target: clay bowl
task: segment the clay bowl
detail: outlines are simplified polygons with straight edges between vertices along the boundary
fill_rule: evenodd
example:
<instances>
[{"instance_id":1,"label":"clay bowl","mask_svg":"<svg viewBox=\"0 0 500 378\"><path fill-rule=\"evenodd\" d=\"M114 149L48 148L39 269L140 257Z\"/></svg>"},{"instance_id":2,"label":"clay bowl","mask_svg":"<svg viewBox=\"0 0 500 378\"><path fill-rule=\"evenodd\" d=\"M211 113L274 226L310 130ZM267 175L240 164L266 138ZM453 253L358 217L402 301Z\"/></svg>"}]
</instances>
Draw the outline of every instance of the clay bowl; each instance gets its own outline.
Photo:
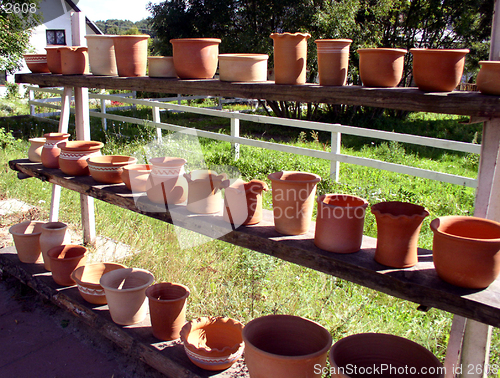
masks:
<instances>
[{"instance_id":1,"label":"clay bowl","mask_svg":"<svg viewBox=\"0 0 500 378\"><path fill-rule=\"evenodd\" d=\"M267 80L267 72L268 54L249 54L220 54L218 58L219 60L219 77L221 81L238 82L259 82Z\"/></svg>"},{"instance_id":2,"label":"clay bowl","mask_svg":"<svg viewBox=\"0 0 500 378\"><path fill-rule=\"evenodd\" d=\"M122 177L123 167L127 165L136 163L137 159L133 157L120 155L105 155L103 156L97 156L91 157L87 160L90 174L94 180L101 183L112 184L121 183L123 182Z\"/></svg>"},{"instance_id":3,"label":"clay bowl","mask_svg":"<svg viewBox=\"0 0 500 378\"><path fill-rule=\"evenodd\" d=\"M123 167L122 178L124 183L128 189L135 193L140 192L145 192L147 188L147 183L152 169L152 165L146 164L131 164Z\"/></svg>"},{"instance_id":4,"label":"clay bowl","mask_svg":"<svg viewBox=\"0 0 500 378\"><path fill-rule=\"evenodd\" d=\"M50 71L47 64L47 54L23 54L25 61L28 68L33 73L50 73Z\"/></svg>"},{"instance_id":5,"label":"clay bowl","mask_svg":"<svg viewBox=\"0 0 500 378\"><path fill-rule=\"evenodd\" d=\"M177 77L174 66L173 61L173 57L169 56L148 56L148 73L149 77L156 77L175 78Z\"/></svg>"},{"instance_id":6,"label":"clay bowl","mask_svg":"<svg viewBox=\"0 0 500 378\"><path fill-rule=\"evenodd\" d=\"M47 253L50 260L50 265L54 281L61 286L70 286L75 285L75 281L72 279L71 274L74 270L80 266L85 264L86 260L86 248L80 245L69 244L53 247Z\"/></svg>"},{"instance_id":7,"label":"clay bowl","mask_svg":"<svg viewBox=\"0 0 500 378\"><path fill-rule=\"evenodd\" d=\"M72 176L77 176L88 175L90 174L88 166L87 159L93 156L101 156L100 149L105 145L101 142L95 141L68 141L59 144L58 146L61 150L59 157L59 167L63 173Z\"/></svg>"}]
</instances>

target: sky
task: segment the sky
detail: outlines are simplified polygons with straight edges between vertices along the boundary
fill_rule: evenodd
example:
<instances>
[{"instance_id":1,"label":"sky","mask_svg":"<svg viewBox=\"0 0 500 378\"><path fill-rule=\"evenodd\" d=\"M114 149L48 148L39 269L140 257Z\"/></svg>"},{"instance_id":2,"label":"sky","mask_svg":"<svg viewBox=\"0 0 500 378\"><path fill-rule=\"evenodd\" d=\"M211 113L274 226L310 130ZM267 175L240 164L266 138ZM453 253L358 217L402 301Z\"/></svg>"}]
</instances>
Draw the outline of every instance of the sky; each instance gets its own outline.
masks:
<instances>
[{"instance_id":1,"label":"sky","mask_svg":"<svg viewBox=\"0 0 500 378\"><path fill-rule=\"evenodd\" d=\"M77 5L80 10L91 20L94 21L112 19L118 19L129 20L134 22L139 21L150 16L149 12L146 9L146 5L150 2L157 4L164 0L78 0Z\"/></svg>"}]
</instances>

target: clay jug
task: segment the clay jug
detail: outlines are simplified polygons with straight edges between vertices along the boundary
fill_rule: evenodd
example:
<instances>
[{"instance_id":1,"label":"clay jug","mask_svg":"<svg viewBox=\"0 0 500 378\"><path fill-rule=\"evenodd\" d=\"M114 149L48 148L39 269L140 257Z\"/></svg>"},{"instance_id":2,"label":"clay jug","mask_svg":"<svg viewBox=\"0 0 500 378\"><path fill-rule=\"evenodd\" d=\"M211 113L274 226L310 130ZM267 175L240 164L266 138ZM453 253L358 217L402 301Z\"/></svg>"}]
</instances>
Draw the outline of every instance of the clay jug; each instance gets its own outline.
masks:
<instances>
[{"instance_id":1,"label":"clay jug","mask_svg":"<svg viewBox=\"0 0 500 378\"><path fill-rule=\"evenodd\" d=\"M216 38L183 38L179 39L174 39L170 40L173 47L173 61L177 77L183 79L211 79L215 75L217 68L220 39Z\"/></svg>"},{"instance_id":2,"label":"clay jug","mask_svg":"<svg viewBox=\"0 0 500 378\"><path fill-rule=\"evenodd\" d=\"M68 140L70 134L66 133L48 133L43 135L46 140L41 153L41 159L42 165L46 168L59 168L59 159L60 151L59 144Z\"/></svg>"},{"instance_id":3,"label":"clay jug","mask_svg":"<svg viewBox=\"0 0 500 378\"><path fill-rule=\"evenodd\" d=\"M319 75L319 85L344 86L346 83L349 61L349 51L352 40L350 39L319 39L314 42L317 44L318 71Z\"/></svg>"},{"instance_id":4,"label":"clay jug","mask_svg":"<svg viewBox=\"0 0 500 378\"><path fill-rule=\"evenodd\" d=\"M44 268L51 272L51 261L48 255L48 251L52 248L57 246L66 245L71 243L71 237L67 231L67 224L60 222L46 222L42 227L42 232L40 238L40 245L43 258L44 262Z\"/></svg>"},{"instance_id":5,"label":"clay jug","mask_svg":"<svg viewBox=\"0 0 500 378\"><path fill-rule=\"evenodd\" d=\"M63 75L77 75L88 74L89 72L88 48L85 46L74 46L72 47L68 47L64 49L61 49L61 71Z\"/></svg>"},{"instance_id":6,"label":"clay jug","mask_svg":"<svg viewBox=\"0 0 500 378\"><path fill-rule=\"evenodd\" d=\"M223 219L228 222L237 226L242 225L250 225L259 223L262 219L262 192L269 189L266 183L260 180L252 180L249 182L245 182L238 178L235 182L225 188Z\"/></svg>"},{"instance_id":7,"label":"clay jug","mask_svg":"<svg viewBox=\"0 0 500 378\"><path fill-rule=\"evenodd\" d=\"M112 38L114 45L115 53L118 75L121 77L130 77L145 76L146 74L147 60L147 51L149 35L118 35Z\"/></svg>"},{"instance_id":8,"label":"clay jug","mask_svg":"<svg viewBox=\"0 0 500 378\"><path fill-rule=\"evenodd\" d=\"M477 86L481 93L491 95L500 95L500 61L480 61L479 63L481 67L476 79Z\"/></svg>"},{"instance_id":9,"label":"clay jug","mask_svg":"<svg viewBox=\"0 0 500 378\"><path fill-rule=\"evenodd\" d=\"M398 85L402 78L404 66L404 58L408 50L392 48L366 48L364 49L358 49L359 57L359 71L361 80L364 86L371 87L395 87Z\"/></svg>"},{"instance_id":10,"label":"clay jug","mask_svg":"<svg viewBox=\"0 0 500 378\"><path fill-rule=\"evenodd\" d=\"M41 160L41 155L44 144L45 144L46 138L31 138L29 139L30 143L30 146L28 152L28 159L32 162L39 163L43 160Z\"/></svg>"},{"instance_id":11,"label":"clay jug","mask_svg":"<svg viewBox=\"0 0 500 378\"><path fill-rule=\"evenodd\" d=\"M42 226L45 222L33 221L24 221L24 222L14 225L9 228L9 231L12 235L19 260L24 263L42 263L43 261L41 256L40 237L42 230Z\"/></svg>"},{"instance_id":12,"label":"clay jug","mask_svg":"<svg viewBox=\"0 0 500 378\"><path fill-rule=\"evenodd\" d=\"M62 286L71 286L77 283L70 277L74 270L81 266L85 265L87 248L79 245L73 245L70 244L53 247L47 253L50 263L53 278L56 283Z\"/></svg>"},{"instance_id":13,"label":"clay jug","mask_svg":"<svg viewBox=\"0 0 500 378\"><path fill-rule=\"evenodd\" d=\"M307 46L307 40L312 36L307 33L273 33L269 36L273 39L274 51L274 60L275 84L285 84L296 85L305 84L306 80Z\"/></svg>"},{"instance_id":14,"label":"clay jug","mask_svg":"<svg viewBox=\"0 0 500 378\"><path fill-rule=\"evenodd\" d=\"M178 204L186 201L188 193L188 185L184 175L184 167L186 160L182 158L170 157L159 157L150 159L150 163L152 167L149 177L149 181L147 185L147 196L152 202L160 204Z\"/></svg>"},{"instance_id":15,"label":"clay jug","mask_svg":"<svg viewBox=\"0 0 500 378\"><path fill-rule=\"evenodd\" d=\"M87 39L88 50L90 69L93 75L117 76L117 70L115 52L113 40L114 35L88 35L84 37Z\"/></svg>"},{"instance_id":16,"label":"clay jug","mask_svg":"<svg viewBox=\"0 0 500 378\"><path fill-rule=\"evenodd\" d=\"M62 46L49 46L45 48L45 49L47 53L47 64L48 68L52 74L61 74L62 72L61 61L61 52Z\"/></svg>"},{"instance_id":17,"label":"clay jug","mask_svg":"<svg viewBox=\"0 0 500 378\"><path fill-rule=\"evenodd\" d=\"M196 170L184 175L188 183L188 191L187 210L193 213L202 214L211 214L220 212L223 208L221 191L228 183L226 180L227 177L224 173L219 175L215 171L207 170Z\"/></svg>"}]
</instances>

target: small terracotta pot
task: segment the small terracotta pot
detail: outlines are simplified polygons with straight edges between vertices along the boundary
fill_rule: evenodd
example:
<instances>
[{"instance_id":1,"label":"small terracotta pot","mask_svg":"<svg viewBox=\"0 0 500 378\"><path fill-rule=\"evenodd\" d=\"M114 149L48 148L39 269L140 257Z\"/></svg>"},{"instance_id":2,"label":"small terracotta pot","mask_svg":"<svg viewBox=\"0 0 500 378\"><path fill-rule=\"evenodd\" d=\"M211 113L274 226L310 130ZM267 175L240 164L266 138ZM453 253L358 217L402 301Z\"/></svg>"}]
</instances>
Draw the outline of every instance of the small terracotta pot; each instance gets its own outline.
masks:
<instances>
[{"instance_id":1,"label":"small terracotta pot","mask_svg":"<svg viewBox=\"0 0 500 378\"><path fill-rule=\"evenodd\" d=\"M128 189L135 193L146 192L147 188L147 185L152 168L152 165L146 164L131 164L123 167L122 175L121 176L122 180Z\"/></svg>"},{"instance_id":2,"label":"small terracotta pot","mask_svg":"<svg viewBox=\"0 0 500 378\"><path fill-rule=\"evenodd\" d=\"M276 378L322 377L321 371L326 365L327 354L332 344L332 338L328 330L317 323L301 317L286 315L270 315L254 319L247 324L243 330L243 337L245 344L245 361L251 378L271 377Z\"/></svg>"},{"instance_id":3,"label":"small terracotta pot","mask_svg":"<svg viewBox=\"0 0 500 378\"><path fill-rule=\"evenodd\" d=\"M371 207L371 211L375 215L377 226L377 244L374 258L380 264L395 268L405 268L413 266L418 263L418 257L417 250L419 233L423 219L430 214L423 206L402 202L393 201L377 203Z\"/></svg>"},{"instance_id":4,"label":"small terracotta pot","mask_svg":"<svg viewBox=\"0 0 500 378\"><path fill-rule=\"evenodd\" d=\"M211 214L220 212L223 207L221 191L228 183L226 174L223 173L219 175L215 171L207 170L194 170L187 174L184 174L188 184L188 189L187 210L193 213L202 214Z\"/></svg>"},{"instance_id":5,"label":"small terracotta pot","mask_svg":"<svg viewBox=\"0 0 500 378\"><path fill-rule=\"evenodd\" d=\"M87 162L90 174L95 181L107 184L113 184L122 183L123 181L121 177L124 166L137 163L137 159L135 157L120 155L105 155L101 156L93 156L87 159Z\"/></svg>"},{"instance_id":6,"label":"small terracotta pot","mask_svg":"<svg viewBox=\"0 0 500 378\"><path fill-rule=\"evenodd\" d=\"M42 165L46 168L59 168L59 159L60 151L59 144L68 140L70 134L66 133L45 133L44 136L46 140L41 153L41 159Z\"/></svg>"},{"instance_id":7,"label":"small terracotta pot","mask_svg":"<svg viewBox=\"0 0 500 378\"><path fill-rule=\"evenodd\" d=\"M251 225L259 223L262 219L262 192L269 190L269 189L266 183L260 180L251 180L249 183L239 179L225 188L223 220L237 226L244 225Z\"/></svg>"},{"instance_id":8,"label":"small terracotta pot","mask_svg":"<svg viewBox=\"0 0 500 378\"><path fill-rule=\"evenodd\" d=\"M24 54L23 56L25 60L27 66L33 74L34 73L50 73L50 71L47 64L47 54Z\"/></svg>"},{"instance_id":9,"label":"small terracotta pot","mask_svg":"<svg viewBox=\"0 0 500 378\"><path fill-rule=\"evenodd\" d=\"M180 332L185 323L185 316L187 299L190 293L189 289L183 285L175 283L165 283L158 283L149 287L146 291L146 295L149 300L149 306L153 335L158 339L166 341L178 339L180 336Z\"/></svg>"},{"instance_id":10,"label":"small terracotta pot","mask_svg":"<svg viewBox=\"0 0 500 378\"><path fill-rule=\"evenodd\" d=\"M100 149L105 145L101 142L93 141L69 141L58 144L61 151L59 157L59 166L62 172L71 176L77 176L88 175L90 174L88 166L87 159L93 156L100 156L101 154Z\"/></svg>"},{"instance_id":11,"label":"small terracotta pot","mask_svg":"<svg viewBox=\"0 0 500 378\"><path fill-rule=\"evenodd\" d=\"M114 35L87 35L85 37L87 41L90 69L93 75L113 76L117 76L117 70L115 52L114 43L113 41Z\"/></svg>"},{"instance_id":12,"label":"small terracotta pot","mask_svg":"<svg viewBox=\"0 0 500 378\"><path fill-rule=\"evenodd\" d=\"M42 258L41 254L40 241L39 241L42 230L42 226L45 222L35 221L24 221L24 222L14 225L9 228L9 231L12 235L19 260L24 263L42 263Z\"/></svg>"},{"instance_id":13,"label":"small terracotta pot","mask_svg":"<svg viewBox=\"0 0 500 378\"><path fill-rule=\"evenodd\" d=\"M173 59L176 73L179 78L184 79L212 79L217 69L219 46L221 40L217 38L182 38L169 40L173 47Z\"/></svg>"},{"instance_id":14,"label":"small terracotta pot","mask_svg":"<svg viewBox=\"0 0 500 378\"><path fill-rule=\"evenodd\" d=\"M500 61L479 61L481 68L477 76L476 81L477 86L481 93L489 95L500 95Z\"/></svg>"},{"instance_id":15,"label":"small terracotta pot","mask_svg":"<svg viewBox=\"0 0 500 378\"><path fill-rule=\"evenodd\" d=\"M350 39L319 39L314 42L317 44L317 58L318 62L319 84L327 86L342 86L346 84L348 70L350 45L353 41Z\"/></svg>"},{"instance_id":16,"label":"small terracotta pot","mask_svg":"<svg viewBox=\"0 0 500 378\"><path fill-rule=\"evenodd\" d=\"M282 171L273 173L268 176L272 183L273 214L276 232L286 235L297 235L306 233L309 229L312 215L317 184L322 180L318 175L310 173L291 171Z\"/></svg>"},{"instance_id":17,"label":"small terracotta pot","mask_svg":"<svg viewBox=\"0 0 500 378\"><path fill-rule=\"evenodd\" d=\"M56 283L62 286L70 286L75 285L75 281L71 277L71 273L77 268L82 265L85 265L86 259L86 253L87 249L82 246L69 244L71 245L62 245L51 248L47 253L49 258L52 271L52 277Z\"/></svg>"},{"instance_id":18,"label":"small terracotta pot","mask_svg":"<svg viewBox=\"0 0 500 378\"><path fill-rule=\"evenodd\" d=\"M148 73L149 77L156 77L175 78L177 77L173 61L173 57L167 56L148 56Z\"/></svg>"},{"instance_id":19,"label":"small terracotta pot","mask_svg":"<svg viewBox=\"0 0 500 378\"><path fill-rule=\"evenodd\" d=\"M184 167L186 160L182 158L172 157L157 157L149 160L152 167L147 186L147 195L150 201L161 204L178 204L186 201L188 194L188 184L184 176Z\"/></svg>"},{"instance_id":20,"label":"small terracotta pot","mask_svg":"<svg viewBox=\"0 0 500 378\"><path fill-rule=\"evenodd\" d=\"M41 155L43 147L47 139L43 138L31 138L29 139L30 143L30 146L28 152L28 159L32 162L40 163L42 161L41 159Z\"/></svg>"},{"instance_id":21,"label":"small terracotta pot","mask_svg":"<svg viewBox=\"0 0 500 378\"><path fill-rule=\"evenodd\" d=\"M203 317L192 321L183 326L180 335L186 353L188 357L194 364L203 369L213 371L223 370L228 368L241 357L244 347L242 336L243 324L230 318L218 317Z\"/></svg>"},{"instance_id":22,"label":"small terracotta pot","mask_svg":"<svg viewBox=\"0 0 500 378\"><path fill-rule=\"evenodd\" d=\"M327 251L339 253L352 253L359 250L362 243L363 231L366 209L368 205L367 201L359 197L342 194L326 194L318 197L317 202L318 203L314 243L317 247Z\"/></svg>"},{"instance_id":23,"label":"small terracotta pot","mask_svg":"<svg viewBox=\"0 0 500 378\"><path fill-rule=\"evenodd\" d=\"M446 216L435 219L431 222L430 227L434 234L433 243L433 258L436 271L439 277L445 281L457 286L473 289L482 289L487 287L499 276L500 270L500 223L482 218L462 216Z\"/></svg>"},{"instance_id":24,"label":"small terracotta pot","mask_svg":"<svg viewBox=\"0 0 500 378\"><path fill-rule=\"evenodd\" d=\"M40 236L40 245L44 263L45 270L51 271L51 260L48 255L48 251L54 247L64 245L71 244L71 237L67 231L67 225L62 222L48 222L42 225L42 232Z\"/></svg>"},{"instance_id":25,"label":"small terracotta pot","mask_svg":"<svg viewBox=\"0 0 500 378\"><path fill-rule=\"evenodd\" d=\"M61 74L62 72L61 61L61 49L65 47L50 46L45 48L45 49L47 53L47 64L48 68L52 74Z\"/></svg>"},{"instance_id":26,"label":"small terracotta pot","mask_svg":"<svg viewBox=\"0 0 500 378\"><path fill-rule=\"evenodd\" d=\"M147 60L147 51L149 35L118 35L113 38L118 75L121 77L130 77L145 76L146 74Z\"/></svg>"},{"instance_id":27,"label":"small terracotta pot","mask_svg":"<svg viewBox=\"0 0 500 378\"><path fill-rule=\"evenodd\" d=\"M73 47L68 47L64 49L61 49L61 71L63 75L80 75L89 73L89 69L88 48L85 46L75 46Z\"/></svg>"},{"instance_id":28,"label":"small terracotta pot","mask_svg":"<svg viewBox=\"0 0 500 378\"><path fill-rule=\"evenodd\" d=\"M395 87L398 85L402 78L404 66L404 58L407 52L405 49L387 48L367 48L365 49L358 49L359 57L359 70L361 80L364 86L371 87Z\"/></svg>"},{"instance_id":29,"label":"small terracotta pot","mask_svg":"<svg viewBox=\"0 0 500 378\"><path fill-rule=\"evenodd\" d=\"M312 36L307 33L273 33L269 36L273 39L274 51L274 60L275 84L285 84L296 85L305 84L306 80L307 46L307 40Z\"/></svg>"},{"instance_id":30,"label":"small terracotta pot","mask_svg":"<svg viewBox=\"0 0 500 378\"><path fill-rule=\"evenodd\" d=\"M267 65L269 56L266 54L252 54L246 53L244 54L220 54L218 58L219 60L219 78L222 81L237 82L259 82L267 80Z\"/></svg>"}]
</instances>

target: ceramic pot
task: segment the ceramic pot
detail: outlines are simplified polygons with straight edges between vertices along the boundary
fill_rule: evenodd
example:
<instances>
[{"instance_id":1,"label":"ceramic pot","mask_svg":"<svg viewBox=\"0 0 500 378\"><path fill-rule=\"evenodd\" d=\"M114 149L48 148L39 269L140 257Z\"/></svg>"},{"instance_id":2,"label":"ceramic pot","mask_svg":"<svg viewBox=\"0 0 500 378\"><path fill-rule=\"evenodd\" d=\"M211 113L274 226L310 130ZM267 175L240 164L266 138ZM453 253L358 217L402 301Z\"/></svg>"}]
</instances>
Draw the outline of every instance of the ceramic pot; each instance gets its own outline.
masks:
<instances>
[{"instance_id":1,"label":"ceramic pot","mask_svg":"<svg viewBox=\"0 0 500 378\"><path fill-rule=\"evenodd\" d=\"M90 174L95 181L107 184L113 184L122 183L123 181L121 177L124 166L137 163L137 159L135 157L120 155L105 155L101 156L93 156L87 159L87 162Z\"/></svg>"},{"instance_id":2,"label":"ceramic pot","mask_svg":"<svg viewBox=\"0 0 500 378\"><path fill-rule=\"evenodd\" d=\"M318 197L317 201L318 205L317 211L314 244L319 248L330 252L341 253L353 253L360 249L362 242L365 214L368 202L364 199L354 196L342 194L326 194Z\"/></svg>"},{"instance_id":3,"label":"ceramic pot","mask_svg":"<svg viewBox=\"0 0 500 378\"><path fill-rule=\"evenodd\" d=\"M276 232L286 235L297 235L306 233L309 229L312 215L317 184L322 180L318 175L310 173L291 171L282 171L273 173L268 176L272 183L273 214Z\"/></svg>"},{"instance_id":4,"label":"ceramic pot","mask_svg":"<svg viewBox=\"0 0 500 378\"><path fill-rule=\"evenodd\" d=\"M154 276L149 271L136 268L125 268L111 271L104 274L100 280L100 284L104 289L111 317L114 322L121 325L131 325L140 322L145 319L147 312L146 296L145 291L154 282Z\"/></svg>"},{"instance_id":5,"label":"ceramic pot","mask_svg":"<svg viewBox=\"0 0 500 378\"><path fill-rule=\"evenodd\" d=\"M249 182L245 182L238 178L235 182L225 188L223 218L225 221L237 226L242 225L250 225L259 223L262 219L262 192L269 189L265 182L258 180L252 180Z\"/></svg>"},{"instance_id":6,"label":"ceramic pot","mask_svg":"<svg viewBox=\"0 0 500 378\"><path fill-rule=\"evenodd\" d=\"M322 377L320 372L325 367L328 351L332 344L332 338L328 330L317 323L301 317L286 315L268 315L250 321L243 329L243 337L245 344L245 362L251 378L262 378L267 377L282 378Z\"/></svg>"},{"instance_id":7,"label":"ceramic pot","mask_svg":"<svg viewBox=\"0 0 500 378\"><path fill-rule=\"evenodd\" d=\"M149 77L156 77L175 78L177 77L173 61L173 57L167 56L148 56L148 73Z\"/></svg>"},{"instance_id":8,"label":"ceramic pot","mask_svg":"<svg viewBox=\"0 0 500 378\"><path fill-rule=\"evenodd\" d=\"M348 70L350 45L353 41L350 39L319 39L315 41L317 48L318 71L319 75L319 84L327 86L342 86L346 84Z\"/></svg>"},{"instance_id":9,"label":"ceramic pot","mask_svg":"<svg viewBox=\"0 0 500 378\"><path fill-rule=\"evenodd\" d=\"M243 325L238 321L229 318L219 317L203 317L192 321L183 326L180 335L186 353L189 359L197 366L203 369L213 371L223 370L228 368L241 357L244 347L242 336Z\"/></svg>"},{"instance_id":10,"label":"ceramic pot","mask_svg":"<svg viewBox=\"0 0 500 378\"><path fill-rule=\"evenodd\" d=\"M217 38L182 38L180 39L174 39L170 40L173 47L173 60L177 76L182 79L212 79L217 69L219 46L221 40Z\"/></svg>"},{"instance_id":11,"label":"ceramic pot","mask_svg":"<svg viewBox=\"0 0 500 378\"><path fill-rule=\"evenodd\" d=\"M75 281L71 277L72 272L80 266L85 265L86 259L86 253L87 249L85 247L78 245L62 245L51 248L47 253L49 258L52 271L52 277L56 283L62 286L70 286L75 285Z\"/></svg>"},{"instance_id":12,"label":"ceramic pot","mask_svg":"<svg viewBox=\"0 0 500 378\"><path fill-rule=\"evenodd\" d=\"M46 141L46 138L31 138L29 139L30 143L30 146L28 152L28 159L32 162L40 163L42 161L41 159L41 155L43 147Z\"/></svg>"},{"instance_id":13,"label":"ceramic pot","mask_svg":"<svg viewBox=\"0 0 500 378\"><path fill-rule=\"evenodd\" d=\"M59 159L60 151L59 144L68 140L70 134L66 133L45 133L44 136L46 140L41 153L41 159L42 165L46 168L59 168Z\"/></svg>"},{"instance_id":14,"label":"ceramic pot","mask_svg":"<svg viewBox=\"0 0 500 378\"><path fill-rule=\"evenodd\" d=\"M187 299L190 293L189 289L185 286L180 284L163 282L165 283L158 283L149 287L146 291L146 295L149 300L149 306L153 335L157 338L166 341L178 339L180 336L180 332L186 321L185 316Z\"/></svg>"},{"instance_id":15,"label":"ceramic pot","mask_svg":"<svg viewBox=\"0 0 500 378\"><path fill-rule=\"evenodd\" d=\"M377 203L371 207L371 211L375 215L377 226L377 244L374 258L380 264L395 268L406 268L416 265L418 261L417 246L418 248L418 238L422 222L430 213L423 206L402 202L393 201Z\"/></svg>"},{"instance_id":16,"label":"ceramic pot","mask_svg":"<svg viewBox=\"0 0 500 378\"><path fill-rule=\"evenodd\" d=\"M67 230L67 225L62 222L48 222L42 225L42 232L40 236L40 245L44 263L45 270L51 271L51 261L48 255L48 251L54 247L64 245L71 244L71 237Z\"/></svg>"},{"instance_id":17,"label":"ceramic pot","mask_svg":"<svg viewBox=\"0 0 500 378\"><path fill-rule=\"evenodd\" d=\"M269 36L273 39L274 51L274 60L275 84L285 84L296 85L305 84L306 80L307 45L307 41L311 36L307 33L273 33Z\"/></svg>"},{"instance_id":18,"label":"ceramic pot","mask_svg":"<svg viewBox=\"0 0 500 378\"><path fill-rule=\"evenodd\" d=\"M188 185L184 175L184 167L186 160L182 158L170 157L158 157L150 159L152 168L147 187L147 196L152 202L160 204L177 204L186 201L188 193Z\"/></svg>"},{"instance_id":19,"label":"ceramic pot","mask_svg":"<svg viewBox=\"0 0 500 378\"><path fill-rule=\"evenodd\" d=\"M93 156L100 156L101 154L100 150L104 145L103 143L95 141L69 141L58 144L61 151L59 157L59 166L62 172L71 176L77 176L88 175L90 174L88 166L87 159Z\"/></svg>"},{"instance_id":20,"label":"ceramic pot","mask_svg":"<svg viewBox=\"0 0 500 378\"><path fill-rule=\"evenodd\" d=\"M12 235L19 260L24 263L40 263L43 261L41 255L40 241L39 241L42 230L42 226L45 222L35 221L24 221L24 222L11 226L9 229L10 234Z\"/></svg>"},{"instance_id":21,"label":"ceramic pot","mask_svg":"<svg viewBox=\"0 0 500 378\"><path fill-rule=\"evenodd\" d=\"M61 49L61 71L63 75L80 75L89 73L89 67L88 48L85 46L75 46L73 47L68 47L64 49Z\"/></svg>"},{"instance_id":22,"label":"ceramic pot","mask_svg":"<svg viewBox=\"0 0 500 378\"><path fill-rule=\"evenodd\" d=\"M479 63L481 67L476 79L477 86L481 93L489 95L500 95L500 61L480 61Z\"/></svg>"},{"instance_id":23,"label":"ceramic pot","mask_svg":"<svg viewBox=\"0 0 500 378\"><path fill-rule=\"evenodd\" d=\"M149 35L118 35L112 38L114 45L117 69L119 77L130 77L145 76L146 74L147 60L147 51Z\"/></svg>"},{"instance_id":24,"label":"ceramic pot","mask_svg":"<svg viewBox=\"0 0 500 378\"><path fill-rule=\"evenodd\" d=\"M147 185L152 168L152 165L146 164L131 164L123 167L122 175L121 176L122 180L128 189L135 193L147 192Z\"/></svg>"},{"instance_id":25,"label":"ceramic pot","mask_svg":"<svg viewBox=\"0 0 500 378\"><path fill-rule=\"evenodd\" d=\"M114 43L113 41L114 35L87 35L85 37L87 41L89 62L90 69L93 75L114 76L118 76L117 70L115 52Z\"/></svg>"},{"instance_id":26,"label":"ceramic pot","mask_svg":"<svg viewBox=\"0 0 500 378\"><path fill-rule=\"evenodd\" d=\"M107 304L105 293L103 287L99 284L100 278L106 273L118 269L122 269L126 268L124 265L115 263L94 263L78 267L71 274L71 278L76 283L81 296L86 301L92 304L102 305Z\"/></svg>"},{"instance_id":27,"label":"ceramic pot","mask_svg":"<svg viewBox=\"0 0 500 378\"><path fill-rule=\"evenodd\" d=\"M488 287L498 276L500 272L500 223L482 218L462 216L446 216L435 219L431 222L430 227L434 234L433 241L433 258L436 271L439 277L445 281L457 286L473 289L482 289Z\"/></svg>"},{"instance_id":28,"label":"ceramic pot","mask_svg":"<svg viewBox=\"0 0 500 378\"><path fill-rule=\"evenodd\" d=\"M267 80L267 65L269 56L266 54L220 54L218 58L219 60L219 78L222 81L237 82L259 82Z\"/></svg>"},{"instance_id":29,"label":"ceramic pot","mask_svg":"<svg viewBox=\"0 0 500 378\"><path fill-rule=\"evenodd\" d=\"M378 333L365 333L352 335L341 339L334 344L329 353L330 365L333 378L342 378L370 376L368 372L372 372L374 376L396 377L415 377L423 375L434 378L444 377L442 364L432 353L417 343L398 336Z\"/></svg>"},{"instance_id":30,"label":"ceramic pot","mask_svg":"<svg viewBox=\"0 0 500 378\"><path fill-rule=\"evenodd\" d=\"M416 84L420 90L431 92L444 92L453 91L459 84L463 73L465 57L469 50L467 49L435 49L413 48L409 50L413 56L413 76Z\"/></svg>"},{"instance_id":31,"label":"ceramic pot","mask_svg":"<svg viewBox=\"0 0 500 378\"><path fill-rule=\"evenodd\" d=\"M404 66L404 58L407 52L405 49L387 48L366 48L364 49L358 49L359 57L359 71L361 80L364 86L371 87L395 87L398 85L402 78Z\"/></svg>"},{"instance_id":32,"label":"ceramic pot","mask_svg":"<svg viewBox=\"0 0 500 378\"><path fill-rule=\"evenodd\" d=\"M28 68L33 73L50 73L50 71L47 64L47 54L24 54L23 56L25 60L26 64Z\"/></svg>"},{"instance_id":33,"label":"ceramic pot","mask_svg":"<svg viewBox=\"0 0 500 378\"><path fill-rule=\"evenodd\" d=\"M61 61L61 49L64 47L58 46L60 47L54 46L50 46L45 48L45 49L47 53L47 64L48 68L52 74L61 74L62 72Z\"/></svg>"},{"instance_id":34,"label":"ceramic pot","mask_svg":"<svg viewBox=\"0 0 500 378\"><path fill-rule=\"evenodd\" d=\"M207 170L195 170L187 174L184 174L188 184L187 210L193 213L202 214L211 214L220 212L223 207L221 191L228 183L226 180L227 177L224 173L219 175L215 171Z\"/></svg>"}]
</instances>

